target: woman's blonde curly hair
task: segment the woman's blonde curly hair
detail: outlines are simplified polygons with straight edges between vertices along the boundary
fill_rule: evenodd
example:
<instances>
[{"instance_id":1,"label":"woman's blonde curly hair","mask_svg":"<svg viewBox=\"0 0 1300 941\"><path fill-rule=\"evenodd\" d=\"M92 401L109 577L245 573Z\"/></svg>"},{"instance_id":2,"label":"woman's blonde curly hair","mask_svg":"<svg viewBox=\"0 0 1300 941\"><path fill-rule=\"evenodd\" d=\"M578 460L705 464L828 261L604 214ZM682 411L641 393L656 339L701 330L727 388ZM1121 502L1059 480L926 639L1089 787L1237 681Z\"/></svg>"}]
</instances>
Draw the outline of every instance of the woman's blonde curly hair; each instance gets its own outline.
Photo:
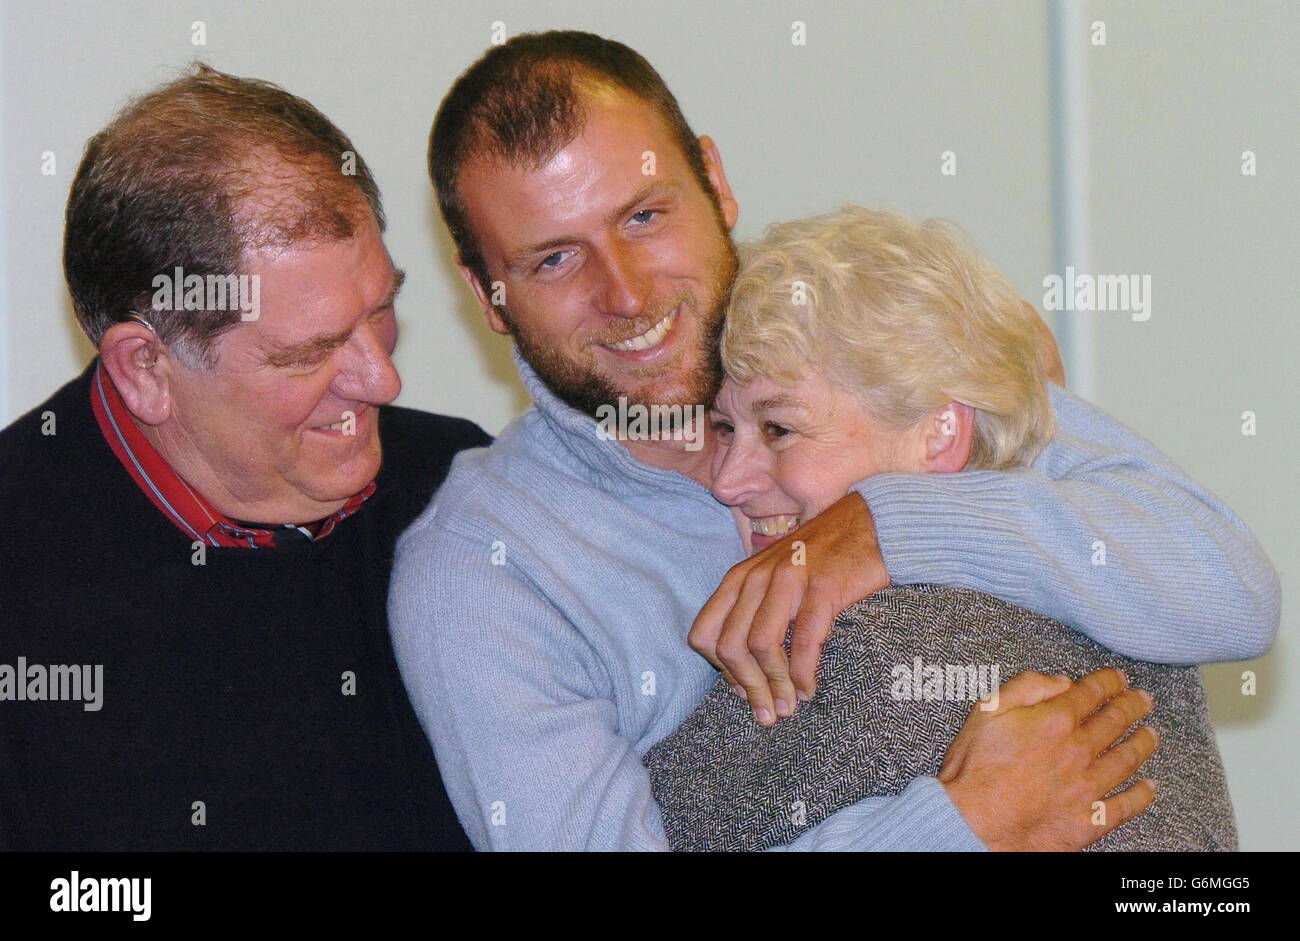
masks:
<instances>
[{"instance_id":1,"label":"woman's blonde curly hair","mask_svg":"<svg viewBox=\"0 0 1300 941\"><path fill-rule=\"evenodd\" d=\"M895 215L849 205L837 212L770 226L761 240L741 247L741 266L731 294L719 353L727 376L741 385L759 377L787 385L814 373L855 394L874 418L899 429L913 426L932 410L952 401L970 405L976 413L969 468L998 469L1031 464L1056 431L1034 316L1005 278L979 257L959 229L936 219L917 224Z\"/></svg>"}]
</instances>

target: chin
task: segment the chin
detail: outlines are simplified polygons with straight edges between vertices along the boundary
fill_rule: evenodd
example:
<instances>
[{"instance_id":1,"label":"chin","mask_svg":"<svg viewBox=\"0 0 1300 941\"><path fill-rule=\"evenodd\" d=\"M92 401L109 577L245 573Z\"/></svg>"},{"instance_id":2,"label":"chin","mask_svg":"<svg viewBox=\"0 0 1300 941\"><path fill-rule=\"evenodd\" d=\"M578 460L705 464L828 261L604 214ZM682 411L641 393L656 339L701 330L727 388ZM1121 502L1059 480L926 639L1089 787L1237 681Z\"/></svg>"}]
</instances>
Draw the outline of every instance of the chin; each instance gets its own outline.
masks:
<instances>
[{"instance_id":1,"label":"chin","mask_svg":"<svg viewBox=\"0 0 1300 941\"><path fill-rule=\"evenodd\" d=\"M309 488L303 488L303 492L311 499L319 503L333 503L345 501L363 489L377 476L381 466L381 455L377 444L373 449L369 449L349 462L341 468L332 468L328 474L318 477Z\"/></svg>"},{"instance_id":2,"label":"chin","mask_svg":"<svg viewBox=\"0 0 1300 941\"><path fill-rule=\"evenodd\" d=\"M627 394L629 400L648 404L677 405L688 406L703 405L707 408L711 402L711 397L706 388L708 384L708 372L706 367L696 363L682 365L663 376L649 379Z\"/></svg>"}]
</instances>

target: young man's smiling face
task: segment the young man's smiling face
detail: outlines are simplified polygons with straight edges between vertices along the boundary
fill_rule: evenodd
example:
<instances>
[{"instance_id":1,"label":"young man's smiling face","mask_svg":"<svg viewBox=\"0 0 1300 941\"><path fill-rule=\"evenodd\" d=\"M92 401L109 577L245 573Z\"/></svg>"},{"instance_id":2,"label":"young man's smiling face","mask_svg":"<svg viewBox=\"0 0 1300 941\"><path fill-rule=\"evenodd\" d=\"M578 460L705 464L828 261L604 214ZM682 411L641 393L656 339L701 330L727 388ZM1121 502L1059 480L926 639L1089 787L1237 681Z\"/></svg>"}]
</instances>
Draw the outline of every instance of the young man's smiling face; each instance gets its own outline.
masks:
<instances>
[{"instance_id":1,"label":"young man's smiling face","mask_svg":"<svg viewBox=\"0 0 1300 941\"><path fill-rule=\"evenodd\" d=\"M330 515L376 477L381 459L377 406L391 402L401 389L391 358L398 334L393 302L403 275L395 269L370 214L351 240L295 246L249 259L246 271L261 278L259 319L238 325L219 338L217 367L191 369L172 359L169 369L169 419L144 430L180 476L230 518L261 523L308 522Z\"/></svg>"},{"instance_id":2,"label":"young man's smiling face","mask_svg":"<svg viewBox=\"0 0 1300 941\"><path fill-rule=\"evenodd\" d=\"M701 139L713 193L704 192L667 126L653 106L627 92L600 85L583 92L588 116L580 135L539 167L519 167L484 155L470 156L458 174L458 192L491 279L504 289L504 304L492 305L494 284L481 285L468 269L461 268L477 294L492 330L514 336L523 356L553 392L573 406L594 415L597 405L622 397L645 404L709 404L718 384L713 348L736 263L729 233L738 213L712 141Z\"/></svg>"}]
</instances>

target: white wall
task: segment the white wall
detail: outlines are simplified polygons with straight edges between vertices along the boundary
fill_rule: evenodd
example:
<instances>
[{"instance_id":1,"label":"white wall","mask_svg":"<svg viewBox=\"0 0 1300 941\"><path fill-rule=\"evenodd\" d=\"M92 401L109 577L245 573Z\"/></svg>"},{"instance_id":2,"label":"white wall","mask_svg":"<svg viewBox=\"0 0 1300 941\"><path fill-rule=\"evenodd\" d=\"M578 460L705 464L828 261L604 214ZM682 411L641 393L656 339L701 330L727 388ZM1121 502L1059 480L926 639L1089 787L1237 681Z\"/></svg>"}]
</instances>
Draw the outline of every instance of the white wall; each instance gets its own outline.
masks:
<instances>
[{"instance_id":1,"label":"white wall","mask_svg":"<svg viewBox=\"0 0 1300 941\"><path fill-rule=\"evenodd\" d=\"M66 0L4 4L5 172L11 277L7 301L7 421L41 401L93 353L77 332L62 283L60 256L63 204L84 143L127 98L170 76L197 55L222 69L271 79L310 99L348 133L377 174L390 220L389 248L410 275L399 308L403 332L397 360L406 386L401 403L472 417L494 433L527 403L503 342L486 331L453 266L425 169L427 137L436 106L454 78L488 46L492 21L503 20L509 32L560 27L587 28L622 39L644 53L664 74L698 131L715 136L742 206L740 232L756 236L767 222L832 208L847 200L960 219L1027 293L1049 260L1043 13L1038 3L1009 4L986 14L973 5L943 16L949 5L892 4L859 9L780 3L700 9L688 0L629 5L499 2L483 15L464 14L459 4L382 2L161 3L136 0L94 6ZM940 177L939 154L947 148L958 152L958 177ZM808 23L808 46L792 47L789 23L798 16ZM40 154L49 149L57 155L57 176L40 175ZM191 46L191 22L205 22L207 47Z\"/></svg>"},{"instance_id":2,"label":"white wall","mask_svg":"<svg viewBox=\"0 0 1300 941\"><path fill-rule=\"evenodd\" d=\"M1043 2L815 2L780 0L710 5L684 0L639 4L497 2L480 14L453 2L121 2L93 6L70 0L6 0L0 18L0 124L4 143L0 297L0 425L40 402L93 355L73 322L59 267L63 204L84 142L125 101L198 56L225 70L271 79L310 99L349 133L378 176L390 218L388 247L410 276L400 305L402 404L472 417L493 433L527 404L503 341L486 331L452 264L423 164L428 130L439 100L457 74L486 49L494 19L508 29L584 28L619 38L641 51L662 71L697 131L714 136L741 206L740 237L756 236L767 222L827 210L847 201L959 221L1029 299L1039 301L1065 208L1054 211L1048 10ZM1146 325L1095 320L1095 346L1074 348L1075 365L1090 363L1101 403L1154 439L1243 513L1283 570L1296 571L1295 503L1289 472L1297 455L1286 430L1283 396L1296 390L1285 359L1294 348L1296 213L1294 180L1296 67L1286 54L1295 41L1295 6L1157 5L1084 5L1083 18L1109 21L1108 46L1083 48L1091 149L1076 162L1086 180L1096 270L1155 274L1155 314ZM1280 796L1293 791L1297 746L1281 727L1294 712L1297 685L1282 675L1290 638L1260 665L1261 695L1249 701L1234 692L1232 667L1207 670L1246 848L1300 847L1300 826ZM1247 181L1234 173L1240 149L1260 152L1260 176ZM1234 438L1237 414L1250 407L1261 415L1257 438ZM191 23L205 22L207 46L191 46ZM940 175L945 150L957 154L957 176ZM807 46L791 45L791 22L807 26ZM40 174L41 153L56 153L57 175Z\"/></svg>"},{"instance_id":3,"label":"white wall","mask_svg":"<svg viewBox=\"0 0 1300 941\"><path fill-rule=\"evenodd\" d=\"M1151 319L1139 323L1122 314L1092 314L1097 403L1154 441L1240 514L1252 527L1283 575L1283 634L1270 655L1255 663L1210 666L1204 672L1245 847L1270 850L1300 848L1300 815L1295 812L1300 755L1296 742L1300 700L1294 599L1300 591L1300 514L1296 483L1300 454L1294 408L1300 388L1297 270L1300 265L1300 197L1295 160L1300 153L1300 70L1294 53L1300 33L1300 4L1279 2L1244 4L1095 2L1086 4L1087 20L1107 23L1107 47L1088 47L1089 179L1093 267L1100 272L1152 275ZM1248 668L1257 674L1258 695L1243 697L1241 673ZM1257 176L1242 176L1242 151L1256 152ZM1242 435L1242 412L1256 413L1257 435Z\"/></svg>"}]
</instances>

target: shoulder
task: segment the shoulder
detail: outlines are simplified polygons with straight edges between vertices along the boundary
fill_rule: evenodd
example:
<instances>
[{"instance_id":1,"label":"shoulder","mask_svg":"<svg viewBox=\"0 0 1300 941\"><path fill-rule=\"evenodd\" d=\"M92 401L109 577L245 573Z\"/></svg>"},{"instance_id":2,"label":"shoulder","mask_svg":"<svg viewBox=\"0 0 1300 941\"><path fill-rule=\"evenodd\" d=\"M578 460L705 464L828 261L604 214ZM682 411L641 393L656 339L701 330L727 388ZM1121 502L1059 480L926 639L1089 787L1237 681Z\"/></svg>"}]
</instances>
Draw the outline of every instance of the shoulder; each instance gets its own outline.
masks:
<instances>
[{"instance_id":1,"label":"shoulder","mask_svg":"<svg viewBox=\"0 0 1300 941\"><path fill-rule=\"evenodd\" d=\"M431 505L407 535L411 538L424 531L429 539L437 532L447 531L476 540L486 533L507 529L518 535L542 528L558 514L569 515L580 487L564 457L539 433L533 410L510 423L489 445L465 450L456 455L437 495L436 506Z\"/></svg>"},{"instance_id":2,"label":"shoulder","mask_svg":"<svg viewBox=\"0 0 1300 941\"><path fill-rule=\"evenodd\" d=\"M80 376L66 383L51 396L0 431L0 518L28 501L33 490L57 491L63 485L85 485L92 464L102 464L111 454L99 431L89 401L89 369Z\"/></svg>"},{"instance_id":3,"label":"shoulder","mask_svg":"<svg viewBox=\"0 0 1300 941\"><path fill-rule=\"evenodd\" d=\"M982 591L958 587L918 584L891 586L847 608L839 617L832 638L840 634L846 646L855 647L920 649L938 643L945 647L975 650L995 638L1018 637L1028 643L1050 637L1054 640L1074 633L1070 628L1049 618Z\"/></svg>"},{"instance_id":4,"label":"shoulder","mask_svg":"<svg viewBox=\"0 0 1300 941\"><path fill-rule=\"evenodd\" d=\"M380 433L383 449L383 462L380 474L380 486L399 486L429 495L442 483L456 455L463 450L484 447L491 443L492 437L472 421L398 406L383 406L380 411Z\"/></svg>"},{"instance_id":5,"label":"shoulder","mask_svg":"<svg viewBox=\"0 0 1300 941\"><path fill-rule=\"evenodd\" d=\"M1168 461L1154 445L1135 431L1087 400L1053 383L1049 383L1049 395L1057 424L1057 433L1034 465L1039 466L1051 463L1050 457L1056 452L1064 452L1075 457L1090 456L1103 442L1106 450L1114 454L1125 452L1162 461Z\"/></svg>"},{"instance_id":6,"label":"shoulder","mask_svg":"<svg viewBox=\"0 0 1300 941\"><path fill-rule=\"evenodd\" d=\"M442 486L402 535L397 546L394 576L400 584L417 579L441 590L482 590L486 583L495 592L505 591L505 583L526 583L543 572L549 572L574 552L575 521L591 492L582 488L530 419L533 411L510 423L490 446L461 451L455 458ZM500 549L509 545L508 557Z\"/></svg>"}]
</instances>

